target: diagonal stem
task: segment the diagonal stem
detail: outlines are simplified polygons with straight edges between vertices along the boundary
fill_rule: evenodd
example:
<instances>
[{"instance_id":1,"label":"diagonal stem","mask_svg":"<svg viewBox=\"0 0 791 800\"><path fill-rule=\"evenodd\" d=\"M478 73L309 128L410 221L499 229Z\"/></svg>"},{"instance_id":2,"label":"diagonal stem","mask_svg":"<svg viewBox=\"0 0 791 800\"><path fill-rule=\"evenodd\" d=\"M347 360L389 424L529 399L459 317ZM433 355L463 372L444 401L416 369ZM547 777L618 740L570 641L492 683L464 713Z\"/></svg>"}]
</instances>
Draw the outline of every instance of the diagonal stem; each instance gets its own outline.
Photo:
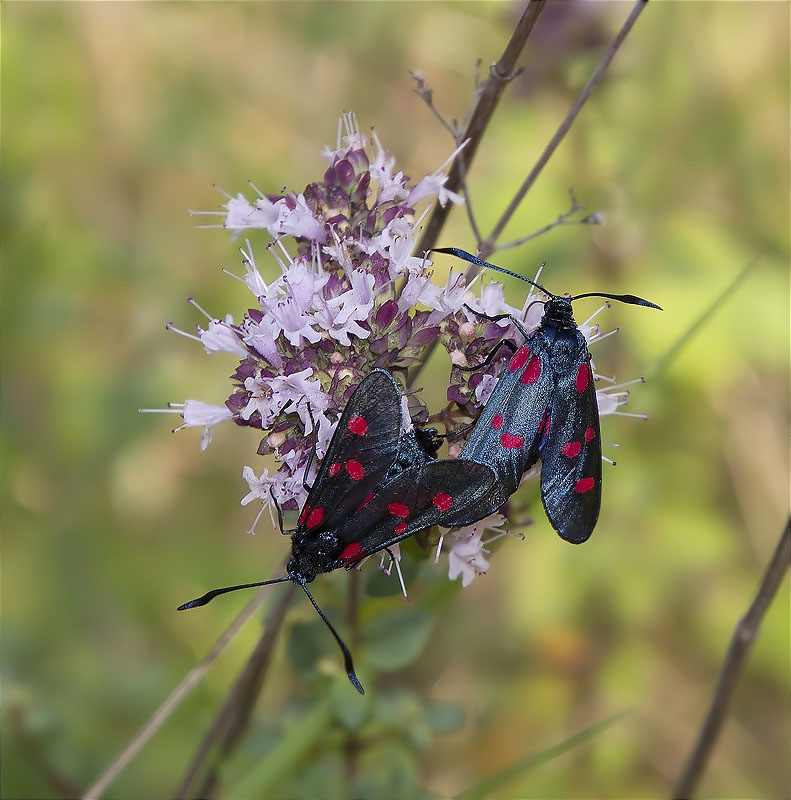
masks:
<instances>
[{"instance_id":1,"label":"diagonal stem","mask_svg":"<svg viewBox=\"0 0 791 800\"><path fill-rule=\"evenodd\" d=\"M207 797L213 794L217 783L216 766L219 760L228 755L234 748L246 728L258 697L290 602L296 589L296 584L290 583L282 591L266 616L263 633L195 753L174 795L178 798L186 797L195 778L210 760L211 765L204 775L199 787L192 795L196 797ZM215 746L219 748L218 761L211 759Z\"/></svg>"},{"instance_id":2,"label":"diagonal stem","mask_svg":"<svg viewBox=\"0 0 791 800\"><path fill-rule=\"evenodd\" d=\"M480 142L507 83L512 79L516 63L538 18L544 7L544 0L529 0L527 5L500 59L491 67L489 76L481 91L467 127L459 138L459 142L469 139L463 152L464 168L460 164L459 158L455 159L448 175L448 179L445 185L450 191L459 191L464 169L469 170ZM415 252L422 253L434 247L450 210L451 204L442 207L437 204L430 217Z\"/></svg>"},{"instance_id":3,"label":"diagonal stem","mask_svg":"<svg viewBox=\"0 0 791 800\"><path fill-rule=\"evenodd\" d=\"M360 597L360 572L353 569L348 574L347 619L350 632L352 650L357 650L359 643L359 633L360 621L359 617ZM358 762L362 744L355 731L351 731L347 734L344 744L345 775L347 785L352 786L358 774Z\"/></svg>"},{"instance_id":4,"label":"diagonal stem","mask_svg":"<svg viewBox=\"0 0 791 800\"><path fill-rule=\"evenodd\" d=\"M687 798L691 797L703 773L727 715L730 704L742 674L750 648L758 633L762 620L775 596L788 569L791 558L791 517L789 517L774 553L764 574L756 596L747 612L738 623L733 634L710 706L694 747L672 794L672 798Z\"/></svg>"},{"instance_id":5,"label":"diagonal stem","mask_svg":"<svg viewBox=\"0 0 791 800\"><path fill-rule=\"evenodd\" d=\"M638 0L627 19L597 66L583 89L515 196L487 239L479 246L479 254L484 260L493 252L498 238L527 193L570 129L580 111L600 81L609 65L649 0Z\"/></svg>"},{"instance_id":6,"label":"diagonal stem","mask_svg":"<svg viewBox=\"0 0 791 800\"><path fill-rule=\"evenodd\" d=\"M478 255L485 260L494 252L498 238L526 194L550 159L572 125L583 106L599 82L610 63L648 1L637 0L629 16L594 71L580 94L499 221L487 239L478 244ZM494 106L477 135L470 135L477 115L477 109L464 136L471 139L464 151L464 166L456 159L449 175L455 176L455 184L448 180L447 187L455 191L465 167L468 168ZM421 253L434 248L449 209L436 207L415 251ZM413 385L436 347L436 340L425 347L421 362L408 370L407 385ZM465 279L468 285L481 269L473 265L466 270ZM524 36L525 40L540 12L540 7L533 10L535 17ZM523 23L535 0L531 0L519 25ZM495 105L501 90L495 95ZM516 36L516 30L509 46Z\"/></svg>"},{"instance_id":7,"label":"diagonal stem","mask_svg":"<svg viewBox=\"0 0 791 800\"><path fill-rule=\"evenodd\" d=\"M244 624L263 602L267 592L263 591L258 592L239 614L210 650L201 662L191 669L177 687L101 775L82 795L82 800L98 800L120 773L170 717L189 693L202 679L210 667Z\"/></svg>"},{"instance_id":8,"label":"diagonal stem","mask_svg":"<svg viewBox=\"0 0 791 800\"><path fill-rule=\"evenodd\" d=\"M759 253L748 262L731 281L655 363L648 377L653 378L664 372L693 338L704 326L719 308L722 303L743 283L748 275L761 259L763 254Z\"/></svg>"}]
</instances>

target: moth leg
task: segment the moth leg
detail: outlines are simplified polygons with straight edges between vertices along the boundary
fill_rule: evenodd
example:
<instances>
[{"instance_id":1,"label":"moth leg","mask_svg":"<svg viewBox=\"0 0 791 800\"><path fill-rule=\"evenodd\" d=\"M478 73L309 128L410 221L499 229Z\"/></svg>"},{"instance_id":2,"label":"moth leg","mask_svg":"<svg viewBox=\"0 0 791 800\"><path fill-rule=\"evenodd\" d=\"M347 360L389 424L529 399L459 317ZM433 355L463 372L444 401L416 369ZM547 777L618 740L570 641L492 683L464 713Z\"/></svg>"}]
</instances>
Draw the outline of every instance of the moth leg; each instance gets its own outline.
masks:
<instances>
[{"instance_id":1,"label":"moth leg","mask_svg":"<svg viewBox=\"0 0 791 800\"><path fill-rule=\"evenodd\" d=\"M281 534L286 535L294 533L297 529L284 529L283 522L282 510L274 494L273 487L269 486L269 492L277 512L278 522L278 526Z\"/></svg>"},{"instance_id":2,"label":"moth leg","mask_svg":"<svg viewBox=\"0 0 791 800\"><path fill-rule=\"evenodd\" d=\"M478 420L476 420L460 428L457 428L444 434L445 438L451 437L455 437L463 434L474 428Z\"/></svg>"},{"instance_id":3,"label":"moth leg","mask_svg":"<svg viewBox=\"0 0 791 800\"><path fill-rule=\"evenodd\" d=\"M484 368L490 364L502 347L507 347L512 353L516 352L517 348L510 340L503 339L492 349L484 361L476 365L465 367L461 366L457 366L454 368L464 371L475 371Z\"/></svg>"},{"instance_id":4,"label":"moth leg","mask_svg":"<svg viewBox=\"0 0 791 800\"><path fill-rule=\"evenodd\" d=\"M511 314L501 314L491 316L477 311L465 303L464 307L473 314L478 317L491 322L497 322L506 319L510 321L520 332L526 339L529 338L529 333L525 328L522 322Z\"/></svg>"}]
</instances>

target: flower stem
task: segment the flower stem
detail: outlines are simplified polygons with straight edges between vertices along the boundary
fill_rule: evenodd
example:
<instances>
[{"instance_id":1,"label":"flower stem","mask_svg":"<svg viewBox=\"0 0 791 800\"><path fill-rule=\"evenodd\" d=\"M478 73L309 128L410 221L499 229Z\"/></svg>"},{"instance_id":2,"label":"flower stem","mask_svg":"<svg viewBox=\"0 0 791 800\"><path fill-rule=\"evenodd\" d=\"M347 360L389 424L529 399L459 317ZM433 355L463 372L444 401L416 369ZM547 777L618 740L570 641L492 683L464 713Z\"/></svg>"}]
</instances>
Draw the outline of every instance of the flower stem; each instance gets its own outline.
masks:
<instances>
[{"instance_id":1,"label":"flower stem","mask_svg":"<svg viewBox=\"0 0 791 800\"><path fill-rule=\"evenodd\" d=\"M98 800L120 773L169 718L189 693L202 679L211 665L230 642L249 618L263 602L267 592L263 590L255 595L216 642L201 662L191 669L176 688L113 761L87 790L82 794L82 800Z\"/></svg>"},{"instance_id":2,"label":"flower stem","mask_svg":"<svg viewBox=\"0 0 791 800\"><path fill-rule=\"evenodd\" d=\"M599 82L614 56L649 0L637 0L630 14L599 63L573 105L497 224L487 239L478 243L478 255L484 260L496 250L497 240L508 222L574 122L581 109ZM448 188L458 188L459 176L464 174L465 170L457 166L461 157L465 157L465 166L469 167L470 157L475 151L502 90L500 86L481 128L475 128L473 136L473 125L477 116L477 108L463 137L470 136L471 140L456 160L450 174L452 179L455 175L456 183L452 184L450 178L447 184ZM415 252L421 253L434 247L447 214L447 209L436 207ZM512 53L511 46L524 23L526 29L522 32L521 49L540 12L540 7L533 10L532 23L528 26L525 18L533 5L531 0L501 60L492 71L490 79L505 61L505 54ZM436 346L436 341L427 345L421 362L410 369L407 379L407 386L413 386ZM468 285L482 268L472 264L464 274ZM479 106L483 104L483 98L486 93L486 87L479 101ZM514 54L511 66L517 58Z\"/></svg>"},{"instance_id":3,"label":"flower stem","mask_svg":"<svg viewBox=\"0 0 791 800\"><path fill-rule=\"evenodd\" d=\"M544 0L529 0L527 5L500 59L491 67L488 79L479 94L468 124L457 143L469 139L468 143L460 155L454 160L445 185L451 191L458 191L465 171L469 169L487 126L497 106L505 86L514 76L514 68L532 30L545 5ZM415 252L422 253L433 248L436 244L452 204L447 204L444 208L437 203L430 217Z\"/></svg>"},{"instance_id":4,"label":"flower stem","mask_svg":"<svg viewBox=\"0 0 791 800\"><path fill-rule=\"evenodd\" d=\"M360 573L356 570L351 570L348 575L347 619L350 632L352 651L356 651L359 643L359 614L360 592ZM344 750L346 781L346 786L352 786L358 772L358 759L361 743L355 732L351 732L347 735L344 745Z\"/></svg>"},{"instance_id":5,"label":"flower stem","mask_svg":"<svg viewBox=\"0 0 791 800\"><path fill-rule=\"evenodd\" d=\"M225 795L230 798L269 798L282 795L273 793L278 783L291 774L303 763L306 755L327 733L332 721L332 695L326 692L299 720L293 727L289 728L273 748L266 753L262 757L250 770L228 786Z\"/></svg>"},{"instance_id":6,"label":"flower stem","mask_svg":"<svg viewBox=\"0 0 791 800\"><path fill-rule=\"evenodd\" d=\"M505 227L521 203L524 197L548 162L563 139L570 129L580 111L603 76L607 68L649 0L637 0L629 16L594 71L578 97L527 177L487 239L479 245L479 256L485 260L494 250L497 240Z\"/></svg>"},{"instance_id":7,"label":"flower stem","mask_svg":"<svg viewBox=\"0 0 791 800\"><path fill-rule=\"evenodd\" d=\"M791 558L791 517L789 517L774 553L767 567L755 598L745 615L740 619L734 631L721 671L709 709L693 749L672 794L673 798L690 798L702 775L727 715L730 704L743 671L750 648L758 633L762 621L788 569Z\"/></svg>"},{"instance_id":8,"label":"flower stem","mask_svg":"<svg viewBox=\"0 0 791 800\"><path fill-rule=\"evenodd\" d=\"M263 633L195 753L174 795L175 798L185 798L195 778L207 762L211 762L197 790L190 793L196 797L207 797L215 794L217 779L217 770L222 760L233 751L249 722L257 699L261 692L266 674L288 607L296 589L296 584L290 582L280 592L276 601L267 614L264 624ZM216 745L219 751L212 757Z\"/></svg>"},{"instance_id":9,"label":"flower stem","mask_svg":"<svg viewBox=\"0 0 791 800\"><path fill-rule=\"evenodd\" d=\"M759 262L763 254L759 253L750 260L737 274L733 279L699 315L656 362L647 377L653 379L666 370L693 338L700 331L728 297L745 282L746 277Z\"/></svg>"}]
</instances>

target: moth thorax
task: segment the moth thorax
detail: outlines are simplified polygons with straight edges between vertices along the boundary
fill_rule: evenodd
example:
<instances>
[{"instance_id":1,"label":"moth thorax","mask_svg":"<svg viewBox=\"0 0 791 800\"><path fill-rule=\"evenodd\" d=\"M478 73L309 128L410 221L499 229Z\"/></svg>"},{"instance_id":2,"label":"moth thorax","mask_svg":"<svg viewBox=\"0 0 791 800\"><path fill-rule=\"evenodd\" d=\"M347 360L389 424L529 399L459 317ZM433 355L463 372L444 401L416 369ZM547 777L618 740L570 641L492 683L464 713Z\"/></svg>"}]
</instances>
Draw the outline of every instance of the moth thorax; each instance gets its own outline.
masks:
<instances>
[{"instance_id":1,"label":"moth thorax","mask_svg":"<svg viewBox=\"0 0 791 800\"><path fill-rule=\"evenodd\" d=\"M558 337L552 346L550 364L553 370L557 374L566 374L572 369L577 351L565 337Z\"/></svg>"},{"instance_id":2,"label":"moth thorax","mask_svg":"<svg viewBox=\"0 0 791 800\"><path fill-rule=\"evenodd\" d=\"M542 318L541 325L545 327L550 327L558 329L576 328L577 326L574 320L570 297L554 297L544 305L544 314Z\"/></svg>"}]
</instances>

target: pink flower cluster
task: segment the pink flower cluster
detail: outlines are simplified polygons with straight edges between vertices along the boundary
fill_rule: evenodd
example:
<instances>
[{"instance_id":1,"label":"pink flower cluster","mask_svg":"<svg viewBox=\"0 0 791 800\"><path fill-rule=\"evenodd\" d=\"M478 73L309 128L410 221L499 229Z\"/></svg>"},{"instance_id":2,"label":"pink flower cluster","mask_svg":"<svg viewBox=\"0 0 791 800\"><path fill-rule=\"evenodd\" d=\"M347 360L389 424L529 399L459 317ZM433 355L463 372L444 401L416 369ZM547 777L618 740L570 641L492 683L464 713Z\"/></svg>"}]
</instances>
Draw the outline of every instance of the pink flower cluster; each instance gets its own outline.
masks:
<instances>
[{"instance_id":1,"label":"pink flower cluster","mask_svg":"<svg viewBox=\"0 0 791 800\"><path fill-rule=\"evenodd\" d=\"M465 304L482 313L517 313L532 331L540 321L542 306L531 291L521 311L505 303L501 284L491 282L474 295L460 272L451 272L446 283L435 283L431 260L412 254L423 215L418 216L417 205L427 199L458 203L463 199L445 188L447 163L414 184L395 167L395 161L372 132L371 141L359 132L352 113L341 117L336 148L322 151L328 165L322 178L299 193L267 195L252 186L256 196L251 200L241 193L227 199L221 212L192 212L222 215L220 225L237 237L261 229L271 238L267 248L273 279L266 281L248 239L242 249L242 274L234 275L253 295L252 305L236 323L231 315L215 318L190 298L190 303L208 319L193 335L168 324L168 328L200 342L207 353L227 353L238 359L230 392L222 405L190 399L165 410L183 417L181 428L201 427L201 449L206 449L216 425L227 420L263 432L257 454L273 456L279 467L272 473L245 466L242 474L250 489L241 504L262 501L251 532L273 495L283 509L298 509L307 497L302 481L315 434L318 459L323 456L345 403L364 376L376 367L403 375L408 367L421 361L428 344L439 339L448 351L453 367L479 364L500 338L518 339L507 323L486 323L464 308ZM447 397L457 408L437 414L451 430L463 419L475 417L490 395L501 366L496 361L483 370L470 373L453 370ZM487 567L482 539L486 521L451 534L450 577L463 576L465 586ZM614 413L627 394L613 387L599 394L601 413ZM428 413L415 396L410 398L413 418L425 420ZM581 328L590 342L603 337L588 322Z\"/></svg>"}]
</instances>

